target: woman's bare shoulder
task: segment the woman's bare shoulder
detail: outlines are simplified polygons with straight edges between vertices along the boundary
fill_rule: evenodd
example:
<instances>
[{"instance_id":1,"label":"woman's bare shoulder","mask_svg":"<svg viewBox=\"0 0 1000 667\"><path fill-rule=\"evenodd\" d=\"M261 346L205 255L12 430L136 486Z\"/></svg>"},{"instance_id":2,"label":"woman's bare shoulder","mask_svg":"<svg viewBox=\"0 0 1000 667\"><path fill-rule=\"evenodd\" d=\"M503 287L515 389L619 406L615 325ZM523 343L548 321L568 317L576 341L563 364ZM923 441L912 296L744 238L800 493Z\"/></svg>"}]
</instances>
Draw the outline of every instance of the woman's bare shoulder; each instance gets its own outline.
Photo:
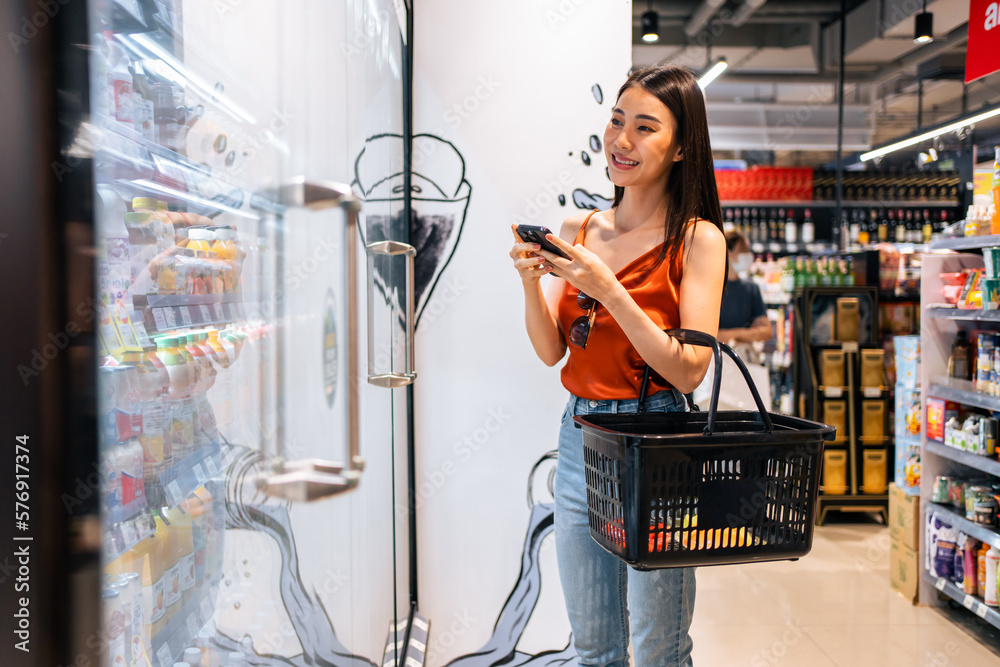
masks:
<instances>
[{"instance_id":1,"label":"woman's bare shoulder","mask_svg":"<svg viewBox=\"0 0 1000 667\"><path fill-rule=\"evenodd\" d=\"M576 239L576 237L584 223L590 216L593 211L589 210L578 210L564 219L560 228L559 235L561 239L571 243Z\"/></svg>"},{"instance_id":2,"label":"woman's bare shoulder","mask_svg":"<svg viewBox=\"0 0 1000 667\"><path fill-rule=\"evenodd\" d=\"M710 221L700 218L692 220L688 227L685 240L691 245L696 245L709 248L714 248L720 245L725 249L725 237L721 229Z\"/></svg>"}]
</instances>

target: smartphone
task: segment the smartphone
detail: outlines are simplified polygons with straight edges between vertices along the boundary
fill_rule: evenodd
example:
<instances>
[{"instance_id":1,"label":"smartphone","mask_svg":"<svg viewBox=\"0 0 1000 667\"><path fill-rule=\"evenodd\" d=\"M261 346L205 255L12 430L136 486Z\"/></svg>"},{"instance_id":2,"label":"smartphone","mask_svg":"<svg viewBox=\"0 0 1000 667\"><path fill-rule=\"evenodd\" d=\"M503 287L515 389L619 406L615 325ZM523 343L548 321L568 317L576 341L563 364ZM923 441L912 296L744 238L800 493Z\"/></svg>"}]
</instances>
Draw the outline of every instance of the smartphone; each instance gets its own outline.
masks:
<instances>
[{"instance_id":1,"label":"smartphone","mask_svg":"<svg viewBox=\"0 0 1000 667\"><path fill-rule=\"evenodd\" d=\"M545 235L552 234L551 230L542 226L522 225L517 226L516 230L518 234L524 242L539 244L542 249L567 259L571 259L568 255L547 239Z\"/></svg>"}]
</instances>

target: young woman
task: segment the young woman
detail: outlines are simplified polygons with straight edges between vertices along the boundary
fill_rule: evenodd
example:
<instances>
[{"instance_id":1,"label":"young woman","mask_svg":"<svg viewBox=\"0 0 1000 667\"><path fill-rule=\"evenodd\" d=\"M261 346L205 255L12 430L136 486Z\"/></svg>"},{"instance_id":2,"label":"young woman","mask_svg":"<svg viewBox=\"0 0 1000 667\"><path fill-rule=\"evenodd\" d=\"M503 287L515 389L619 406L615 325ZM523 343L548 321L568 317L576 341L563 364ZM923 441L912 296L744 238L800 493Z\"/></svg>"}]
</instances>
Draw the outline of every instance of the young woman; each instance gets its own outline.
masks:
<instances>
[{"instance_id":1,"label":"young woman","mask_svg":"<svg viewBox=\"0 0 1000 667\"><path fill-rule=\"evenodd\" d=\"M570 258L564 259L518 237L510 252L524 285L527 334L540 360L552 367L570 352L562 371L562 382L571 395L562 417L555 488L555 532L559 572L580 665L614 667L627 665L630 640L636 665L660 667L690 665L692 642L688 633L696 594L693 568L639 572L628 567L593 542L589 532L581 430L573 428L573 415L636 411L641 380L647 363L653 370L646 406L648 411L684 411L683 395L700 384L712 356L708 348L680 344L662 331L676 326L716 335L727 260L702 91L690 71L672 66L635 71L621 88L604 134L605 157L616 192L611 210L576 214L565 220L559 233L547 237ZM543 293L540 277L549 273L556 277Z\"/></svg>"}]
</instances>

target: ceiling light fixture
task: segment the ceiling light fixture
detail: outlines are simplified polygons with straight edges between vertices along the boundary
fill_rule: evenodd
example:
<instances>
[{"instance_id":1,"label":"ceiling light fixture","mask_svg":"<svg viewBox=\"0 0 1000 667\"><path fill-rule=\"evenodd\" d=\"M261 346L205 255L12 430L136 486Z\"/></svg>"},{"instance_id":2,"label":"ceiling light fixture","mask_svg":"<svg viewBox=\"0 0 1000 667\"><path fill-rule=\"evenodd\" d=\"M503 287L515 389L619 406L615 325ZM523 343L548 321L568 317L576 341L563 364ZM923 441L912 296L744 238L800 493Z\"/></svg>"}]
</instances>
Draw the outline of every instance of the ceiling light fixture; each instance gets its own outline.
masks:
<instances>
[{"instance_id":1,"label":"ceiling light fixture","mask_svg":"<svg viewBox=\"0 0 1000 667\"><path fill-rule=\"evenodd\" d=\"M919 44L926 44L934 41L933 32L933 13L926 12L926 0L924 0L923 7L923 11L915 16L914 26L915 26L913 42Z\"/></svg>"},{"instance_id":2,"label":"ceiling light fixture","mask_svg":"<svg viewBox=\"0 0 1000 667\"><path fill-rule=\"evenodd\" d=\"M704 73L698 81L699 86L704 90L707 86L717 78L727 69L728 65L727 60L723 57L722 57Z\"/></svg>"},{"instance_id":3,"label":"ceiling light fixture","mask_svg":"<svg viewBox=\"0 0 1000 667\"><path fill-rule=\"evenodd\" d=\"M892 152L932 139L941 135L973 125L981 121L1000 115L1000 105L961 120L956 121L913 137L861 154L860 158L862 162L885 155Z\"/></svg>"},{"instance_id":4,"label":"ceiling light fixture","mask_svg":"<svg viewBox=\"0 0 1000 667\"><path fill-rule=\"evenodd\" d=\"M658 14L652 9L650 0L647 11L641 15L642 40L648 43L657 42L659 39Z\"/></svg>"}]
</instances>

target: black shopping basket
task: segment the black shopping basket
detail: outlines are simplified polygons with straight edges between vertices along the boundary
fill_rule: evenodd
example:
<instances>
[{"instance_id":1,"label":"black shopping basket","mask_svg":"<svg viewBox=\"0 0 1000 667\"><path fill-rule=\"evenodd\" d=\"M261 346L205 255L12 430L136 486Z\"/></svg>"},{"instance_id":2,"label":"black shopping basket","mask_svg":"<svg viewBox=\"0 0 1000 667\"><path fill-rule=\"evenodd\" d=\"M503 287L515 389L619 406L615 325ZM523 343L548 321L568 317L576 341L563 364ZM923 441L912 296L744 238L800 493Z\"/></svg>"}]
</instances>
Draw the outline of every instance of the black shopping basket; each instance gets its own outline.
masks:
<instances>
[{"instance_id":1,"label":"black shopping basket","mask_svg":"<svg viewBox=\"0 0 1000 667\"><path fill-rule=\"evenodd\" d=\"M807 554L812 546L823 444L836 436L834 426L767 412L742 360L726 345L701 332L673 328L665 332L684 343L711 347L716 361L709 412L647 413L643 410L650 369L643 380L638 414L596 414L573 417L583 435L589 517L591 536L604 548L638 570L796 559ZM722 369L722 350L736 362L749 386L759 411L717 411Z\"/></svg>"}]
</instances>

